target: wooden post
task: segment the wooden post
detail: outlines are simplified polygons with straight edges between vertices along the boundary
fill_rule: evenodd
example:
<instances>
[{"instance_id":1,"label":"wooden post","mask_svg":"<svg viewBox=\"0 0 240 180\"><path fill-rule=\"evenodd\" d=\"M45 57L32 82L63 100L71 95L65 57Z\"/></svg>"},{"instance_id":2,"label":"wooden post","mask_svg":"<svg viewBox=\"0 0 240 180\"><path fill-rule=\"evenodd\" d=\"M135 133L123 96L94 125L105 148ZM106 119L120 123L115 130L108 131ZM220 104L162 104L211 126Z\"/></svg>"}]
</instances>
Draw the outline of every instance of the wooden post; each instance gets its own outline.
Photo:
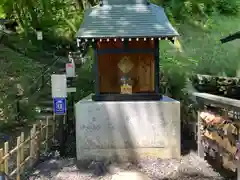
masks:
<instances>
[{"instance_id":1,"label":"wooden post","mask_svg":"<svg viewBox=\"0 0 240 180\"><path fill-rule=\"evenodd\" d=\"M3 149L1 147L0 152L0 162L3 160ZM0 163L0 167L0 171L4 171L4 168L2 163Z\"/></svg>"},{"instance_id":2,"label":"wooden post","mask_svg":"<svg viewBox=\"0 0 240 180\"><path fill-rule=\"evenodd\" d=\"M44 124L43 126L43 122L44 121L40 120L40 142L42 140L43 136L43 128Z\"/></svg>"},{"instance_id":3,"label":"wooden post","mask_svg":"<svg viewBox=\"0 0 240 180\"><path fill-rule=\"evenodd\" d=\"M35 140L36 130L36 126L34 123L32 130L31 128L31 132L30 137L31 137L30 144L30 166L33 166L35 161Z\"/></svg>"},{"instance_id":4,"label":"wooden post","mask_svg":"<svg viewBox=\"0 0 240 180\"><path fill-rule=\"evenodd\" d=\"M37 130L36 135L36 144L35 142L36 148L35 150L36 154L35 152L36 156L36 160L38 160L40 155L41 143L42 129L42 120L40 123L40 132L39 134Z\"/></svg>"},{"instance_id":5,"label":"wooden post","mask_svg":"<svg viewBox=\"0 0 240 180\"><path fill-rule=\"evenodd\" d=\"M75 130L75 116L74 112L75 106L74 108L75 104L75 93L71 93L71 121L70 132L71 130L74 134Z\"/></svg>"},{"instance_id":6,"label":"wooden post","mask_svg":"<svg viewBox=\"0 0 240 180\"><path fill-rule=\"evenodd\" d=\"M159 40L157 39L155 39L154 44L154 69L155 75L154 80L155 78L154 82L155 80L154 85L155 93L159 93L160 91L160 87L159 89L160 85L159 83L160 81L160 77L159 62L160 57L159 52Z\"/></svg>"},{"instance_id":7,"label":"wooden post","mask_svg":"<svg viewBox=\"0 0 240 180\"><path fill-rule=\"evenodd\" d=\"M64 140L64 124L65 114L64 116L60 115L62 116L57 116L57 121L59 121L58 137L58 138L60 145L60 155L63 156L64 156L65 151Z\"/></svg>"},{"instance_id":8,"label":"wooden post","mask_svg":"<svg viewBox=\"0 0 240 180\"><path fill-rule=\"evenodd\" d=\"M7 158L4 160L4 166L5 172L8 176L9 172L9 168L8 165L9 157L5 157ZM9 152L9 146L8 142L5 142L4 145L4 155L6 156Z\"/></svg>"},{"instance_id":9,"label":"wooden post","mask_svg":"<svg viewBox=\"0 0 240 180\"><path fill-rule=\"evenodd\" d=\"M21 143L21 137L19 137L21 136L17 137L17 164L16 179L19 180L20 180L20 171L21 157L20 145Z\"/></svg>"},{"instance_id":10,"label":"wooden post","mask_svg":"<svg viewBox=\"0 0 240 180\"><path fill-rule=\"evenodd\" d=\"M198 149L198 156L202 158L204 158L204 149L202 143L202 134L201 130L202 126L202 120L200 116L200 111L197 112L198 120L198 139L197 137L198 141L197 139Z\"/></svg>"},{"instance_id":11,"label":"wooden post","mask_svg":"<svg viewBox=\"0 0 240 180\"><path fill-rule=\"evenodd\" d=\"M20 112L21 114L20 109L20 101L22 98L24 94L24 90L22 86L20 85L22 84L17 84L16 87L17 88L16 91L17 89L16 100L17 98L16 103L16 112L17 110L16 114L17 112L16 116L16 120L20 122Z\"/></svg>"},{"instance_id":12,"label":"wooden post","mask_svg":"<svg viewBox=\"0 0 240 180\"><path fill-rule=\"evenodd\" d=\"M45 76L46 70L44 66L43 69L42 73L43 73L41 77L41 88L44 88L45 84Z\"/></svg>"},{"instance_id":13,"label":"wooden post","mask_svg":"<svg viewBox=\"0 0 240 180\"><path fill-rule=\"evenodd\" d=\"M46 123L46 127L45 140L46 144L45 145L45 152L49 151L48 150L48 140L49 136L48 138L49 134L49 119L47 116Z\"/></svg>"},{"instance_id":14,"label":"wooden post","mask_svg":"<svg viewBox=\"0 0 240 180\"><path fill-rule=\"evenodd\" d=\"M24 141L24 132L21 132L21 141L20 156L20 163L23 163L24 161L24 144L25 146ZM23 165L20 170L21 174L24 170L24 165Z\"/></svg>"},{"instance_id":15,"label":"wooden post","mask_svg":"<svg viewBox=\"0 0 240 180\"><path fill-rule=\"evenodd\" d=\"M52 140L55 140L55 132L56 122L55 115L54 115L53 119L52 123L53 121L52 128L52 136L53 136Z\"/></svg>"},{"instance_id":16,"label":"wooden post","mask_svg":"<svg viewBox=\"0 0 240 180\"><path fill-rule=\"evenodd\" d=\"M237 180L240 180L240 162L238 159L237 164ZM238 129L238 141L240 141L240 132Z\"/></svg>"},{"instance_id":17,"label":"wooden post","mask_svg":"<svg viewBox=\"0 0 240 180\"><path fill-rule=\"evenodd\" d=\"M43 126L44 128L44 124L42 120L40 120L40 134L38 138L38 144L39 150L38 148L39 155L42 147L42 143L41 143L44 138L45 138L44 130Z\"/></svg>"},{"instance_id":18,"label":"wooden post","mask_svg":"<svg viewBox=\"0 0 240 180\"><path fill-rule=\"evenodd\" d=\"M94 71L95 75L95 90L96 96L99 96L100 93L99 86L100 88L99 83L99 78L98 65L99 67L98 62L98 57L97 48L97 44L95 41L92 45L92 46L94 50L94 69L95 73Z\"/></svg>"}]
</instances>

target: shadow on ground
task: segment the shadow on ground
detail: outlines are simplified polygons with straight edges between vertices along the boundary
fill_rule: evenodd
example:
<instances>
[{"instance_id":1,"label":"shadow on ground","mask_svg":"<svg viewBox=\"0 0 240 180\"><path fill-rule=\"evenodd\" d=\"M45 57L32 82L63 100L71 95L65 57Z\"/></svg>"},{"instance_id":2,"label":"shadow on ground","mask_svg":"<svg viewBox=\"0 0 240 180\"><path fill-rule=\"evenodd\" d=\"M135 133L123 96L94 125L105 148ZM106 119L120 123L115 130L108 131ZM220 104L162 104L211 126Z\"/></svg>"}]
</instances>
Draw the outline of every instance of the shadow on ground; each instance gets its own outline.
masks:
<instances>
[{"instance_id":1,"label":"shadow on ground","mask_svg":"<svg viewBox=\"0 0 240 180\"><path fill-rule=\"evenodd\" d=\"M192 151L196 151L197 149L197 142L196 144L194 129L189 125L181 124L181 153L183 156L188 154Z\"/></svg>"}]
</instances>

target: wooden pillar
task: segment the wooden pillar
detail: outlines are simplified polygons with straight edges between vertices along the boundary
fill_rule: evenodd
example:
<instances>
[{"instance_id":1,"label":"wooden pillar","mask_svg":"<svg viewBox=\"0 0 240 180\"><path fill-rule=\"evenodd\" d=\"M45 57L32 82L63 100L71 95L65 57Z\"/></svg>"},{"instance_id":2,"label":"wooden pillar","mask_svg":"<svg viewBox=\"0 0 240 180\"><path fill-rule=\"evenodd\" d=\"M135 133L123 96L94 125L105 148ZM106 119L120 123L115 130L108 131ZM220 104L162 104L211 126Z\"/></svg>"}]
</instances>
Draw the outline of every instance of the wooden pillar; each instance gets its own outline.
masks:
<instances>
[{"instance_id":1,"label":"wooden pillar","mask_svg":"<svg viewBox=\"0 0 240 180\"><path fill-rule=\"evenodd\" d=\"M97 44L95 41L92 46L94 50L94 64L95 80L95 95L99 96L98 95L100 94L99 83L99 79L98 64L98 57L97 48Z\"/></svg>"},{"instance_id":2,"label":"wooden pillar","mask_svg":"<svg viewBox=\"0 0 240 180\"><path fill-rule=\"evenodd\" d=\"M200 116L200 111L199 109L197 115L198 119L197 117L198 123L198 133L197 137L198 151L198 156L202 158L204 158L204 149L202 143L202 134L201 130L202 124L202 120Z\"/></svg>"},{"instance_id":3,"label":"wooden pillar","mask_svg":"<svg viewBox=\"0 0 240 180\"><path fill-rule=\"evenodd\" d=\"M160 90L159 89L160 73L159 75L160 72L159 67L159 57L160 59L159 52L159 41L160 40L156 39L154 41L154 52L155 64L154 62L155 68L154 67L155 74L155 78L154 76L155 82L154 80L155 88L154 86L155 90L155 93L159 93Z\"/></svg>"}]
</instances>

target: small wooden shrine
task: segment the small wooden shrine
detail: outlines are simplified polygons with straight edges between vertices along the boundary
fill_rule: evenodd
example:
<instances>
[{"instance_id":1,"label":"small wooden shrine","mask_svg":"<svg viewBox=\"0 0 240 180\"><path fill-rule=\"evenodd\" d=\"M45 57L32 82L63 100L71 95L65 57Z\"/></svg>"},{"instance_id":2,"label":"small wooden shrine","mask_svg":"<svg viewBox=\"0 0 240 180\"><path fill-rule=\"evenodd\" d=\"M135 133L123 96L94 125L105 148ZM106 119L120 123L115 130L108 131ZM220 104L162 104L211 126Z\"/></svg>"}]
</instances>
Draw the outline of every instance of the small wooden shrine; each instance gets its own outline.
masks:
<instances>
[{"instance_id":1,"label":"small wooden shrine","mask_svg":"<svg viewBox=\"0 0 240 180\"><path fill-rule=\"evenodd\" d=\"M92 100L99 101L130 100L161 100L161 94L159 91L159 61L160 57L159 52L159 40L167 40L174 41L178 34L176 30L172 26L168 20L163 8L150 3L146 0L100 0L100 4L87 10L86 10L83 22L77 34L77 41L79 48L83 42L91 44L94 49L95 55L95 71L96 75L95 88L95 94Z\"/></svg>"}]
</instances>

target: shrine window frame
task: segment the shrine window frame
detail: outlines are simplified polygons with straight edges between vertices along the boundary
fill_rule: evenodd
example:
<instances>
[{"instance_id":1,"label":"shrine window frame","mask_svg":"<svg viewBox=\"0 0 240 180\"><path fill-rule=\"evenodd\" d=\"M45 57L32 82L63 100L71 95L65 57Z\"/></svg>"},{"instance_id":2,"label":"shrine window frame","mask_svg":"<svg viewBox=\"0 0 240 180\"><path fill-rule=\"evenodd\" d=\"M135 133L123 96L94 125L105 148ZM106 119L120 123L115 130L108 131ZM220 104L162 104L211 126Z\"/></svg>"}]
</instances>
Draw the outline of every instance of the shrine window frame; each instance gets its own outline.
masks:
<instances>
[{"instance_id":1,"label":"shrine window frame","mask_svg":"<svg viewBox=\"0 0 240 180\"><path fill-rule=\"evenodd\" d=\"M124 44L123 48L117 49L105 48L107 49L98 49L96 43L93 44L94 54L95 58L94 59L94 69L96 78L95 81L95 91L96 95L100 95L99 82L98 76L99 78L98 69L98 55L109 54L127 54L125 53L132 54L147 53L154 54L155 63L154 67L155 73L154 84L155 88L155 93L160 93L160 69L159 65L160 59L159 49L160 51L159 43L160 41L156 39L154 41L154 48L150 48L138 49L140 48L132 49L134 48L130 49L128 47L128 41L124 42Z\"/></svg>"}]
</instances>

